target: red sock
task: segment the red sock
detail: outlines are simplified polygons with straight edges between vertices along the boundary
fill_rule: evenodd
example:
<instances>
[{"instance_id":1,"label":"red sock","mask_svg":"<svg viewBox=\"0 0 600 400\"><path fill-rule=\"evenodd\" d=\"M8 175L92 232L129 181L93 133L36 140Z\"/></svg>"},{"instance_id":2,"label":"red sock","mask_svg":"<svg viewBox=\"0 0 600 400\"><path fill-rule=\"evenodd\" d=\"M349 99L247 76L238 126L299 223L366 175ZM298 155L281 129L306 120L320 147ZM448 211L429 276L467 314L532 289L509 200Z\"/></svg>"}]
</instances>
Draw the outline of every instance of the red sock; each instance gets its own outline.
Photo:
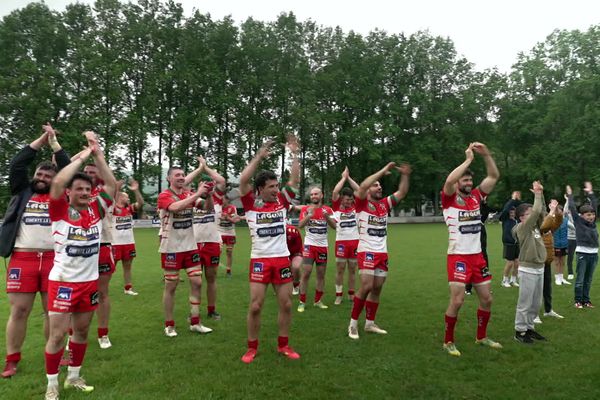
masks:
<instances>
[{"instance_id":1,"label":"red sock","mask_svg":"<svg viewBox=\"0 0 600 400\"><path fill-rule=\"evenodd\" d=\"M359 317L362 312L363 308L365 304L365 300L361 299L357 296L355 296L353 302L353 306L352 310L351 317L354 320L358 320Z\"/></svg>"},{"instance_id":2,"label":"red sock","mask_svg":"<svg viewBox=\"0 0 600 400\"><path fill-rule=\"evenodd\" d=\"M165 327L169 327L170 326L175 327L175 323L174 320L167 320L169 321L165 321Z\"/></svg>"},{"instance_id":3,"label":"red sock","mask_svg":"<svg viewBox=\"0 0 600 400\"><path fill-rule=\"evenodd\" d=\"M213 304L213 306L208 305L210 306L207 306L207 311L210 315L210 313L214 313L215 312L215 308L216 308Z\"/></svg>"},{"instance_id":4,"label":"red sock","mask_svg":"<svg viewBox=\"0 0 600 400\"><path fill-rule=\"evenodd\" d=\"M71 353L71 361L69 365L72 366L77 367L81 366L86 352L87 347L87 343L77 343L70 341L69 345Z\"/></svg>"},{"instance_id":5,"label":"red sock","mask_svg":"<svg viewBox=\"0 0 600 400\"><path fill-rule=\"evenodd\" d=\"M478 326L477 327L477 339L479 340L484 338L487 337L487 326L491 315L491 311L488 311L482 310L478 308L477 313Z\"/></svg>"},{"instance_id":6,"label":"red sock","mask_svg":"<svg viewBox=\"0 0 600 400\"><path fill-rule=\"evenodd\" d=\"M108 334L108 328L98 328L98 338L109 335Z\"/></svg>"},{"instance_id":7,"label":"red sock","mask_svg":"<svg viewBox=\"0 0 600 400\"><path fill-rule=\"evenodd\" d=\"M366 318L369 321L374 321L375 319L379 303L375 302L367 301L365 302Z\"/></svg>"},{"instance_id":8,"label":"red sock","mask_svg":"<svg viewBox=\"0 0 600 400\"><path fill-rule=\"evenodd\" d=\"M12 362L17 363L21 360L21 354L20 352L16 352L18 353L7 354L5 359L6 363Z\"/></svg>"},{"instance_id":9,"label":"red sock","mask_svg":"<svg viewBox=\"0 0 600 400\"><path fill-rule=\"evenodd\" d=\"M132 287L132 285L130 284L126 284L124 287L125 290L130 290Z\"/></svg>"},{"instance_id":10,"label":"red sock","mask_svg":"<svg viewBox=\"0 0 600 400\"><path fill-rule=\"evenodd\" d=\"M337 292L336 290L336 297L342 297L343 296L343 292Z\"/></svg>"},{"instance_id":11,"label":"red sock","mask_svg":"<svg viewBox=\"0 0 600 400\"><path fill-rule=\"evenodd\" d=\"M323 293L324 292L316 290L318 291L315 291L315 295L314 302L317 303L320 301L323 295Z\"/></svg>"},{"instance_id":12,"label":"red sock","mask_svg":"<svg viewBox=\"0 0 600 400\"><path fill-rule=\"evenodd\" d=\"M293 282L293 287L295 288L299 287L300 283L298 282Z\"/></svg>"},{"instance_id":13,"label":"red sock","mask_svg":"<svg viewBox=\"0 0 600 400\"><path fill-rule=\"evenodd\" d=\"M249 340L247 341L248 349L255 349L255 351L258 347L258 340Z\"/></svg>"},{"instance_id":14,"label":"red sock","mask_svg":"<svg viewBox=\"0 0 600 400\"><path fill-rule=\"evenodd\" d=\"M351 289L349 290L348 291L348 295L353 296L355 294L355 290Z\"/></svg>"},{"instance_id":15,"label":"red sock","mask_svg":"<svg viewBox=\"0 0 600 400\"><path fill-rule=\"evenodd\" d=\"M231 268L227 268L226 271L226 273L231 273Z\"/></svg>"},{"instance_id":16,"label":"red sock","mask_svg":"<svg viewBox=\"0 0 600 400\"><path fill-rule=\"evenodd\" d=\"M280 336L278 336L278 347L280 348L284 347L288 345L288 337Z\"/></svg>"},{"instance_id":17,"label":"red sock","mask_svg":"<svg viewBox=\"0 0 600 400\"><path fill-rule=\"evenodd\" d=\"M306 301L306 294L300 294L300 302L305 303Z\"/></svg>"},{"instance_id":18,"label":"red sock","mask_svg":"<svg viewBox=\"0 0 600 400\"><path fill-rule=\"evenodd\" d=\"M45 351L45 357L46 373L49 375L54 375L58 374L59 370L60 362L65 348L61 348L58 352L54 354L50 354Z\"/></svg>"},{"instance_id":19,"label":"red sock","mask_svg":"<svg viewBox=\"0 0 600 400\"><path fill-rule=\"evenodd\" d=\"M455 325L457 321L457 317L451 317L447 315L445 315L445 336L444 343L453 342L454 342L454 331Z\"/></svg>"},{"instance_id":20,"label":"red sock","mask_svg":"<svg viewBox=\"0 0 600 400\"><path fill-rule=\"evenodd\" d=\"M190 325L198 325L200 322L200 317L198 316L192 316L194 317L190 317Z\"/></svg>"},{"instance_id":21,"label":"red sock","mask_svg":"<svg viewBox=\"0 0 600 400\"><path fill-rule=\"evenodd\" d=\"M73 336L73 329L71 328L69 328L68 332L69 336Z\"/></svg>"}]
</instances>

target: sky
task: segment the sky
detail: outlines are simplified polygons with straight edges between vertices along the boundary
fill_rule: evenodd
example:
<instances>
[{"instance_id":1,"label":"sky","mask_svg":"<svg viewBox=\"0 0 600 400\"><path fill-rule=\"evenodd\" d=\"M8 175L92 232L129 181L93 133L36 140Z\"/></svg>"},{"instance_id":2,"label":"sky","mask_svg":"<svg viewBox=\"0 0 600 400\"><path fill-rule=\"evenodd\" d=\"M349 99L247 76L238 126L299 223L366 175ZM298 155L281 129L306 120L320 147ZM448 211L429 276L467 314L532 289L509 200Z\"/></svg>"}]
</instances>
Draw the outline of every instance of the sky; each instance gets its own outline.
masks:
<instances>
[{"instance_id":1,"label":"sky","mask_svg":"<svg viewBox=\"0 0 600 400\"><path fill-rule=\"evenodd\" d=\"M334 27L339 26L346 32L350 30L364 34L377 28L392 33L412 34L420 30L427 30L432 34L450 38L454 43L458 53L474 63L477 70L496 67L502 72L508 72L517 59L518 52L528 52L536 43L541 42L555 29L573 29L586 30L592 25L600 23L600 1L590 0L506 0L502 1L470 0L293 0L180 0L188 16L196 9L204 13L209 13L215 21L229 14L238 24L249 17L264 21L272 21L282 12L293 11L300 21L310 19L321 25ZM0 17L28 4L28 0L0 0ZM44 0L50 8L60 11L76 0ZM79 0L80 3L93 4L94 0Z\"/></svg>"}]
</instances>

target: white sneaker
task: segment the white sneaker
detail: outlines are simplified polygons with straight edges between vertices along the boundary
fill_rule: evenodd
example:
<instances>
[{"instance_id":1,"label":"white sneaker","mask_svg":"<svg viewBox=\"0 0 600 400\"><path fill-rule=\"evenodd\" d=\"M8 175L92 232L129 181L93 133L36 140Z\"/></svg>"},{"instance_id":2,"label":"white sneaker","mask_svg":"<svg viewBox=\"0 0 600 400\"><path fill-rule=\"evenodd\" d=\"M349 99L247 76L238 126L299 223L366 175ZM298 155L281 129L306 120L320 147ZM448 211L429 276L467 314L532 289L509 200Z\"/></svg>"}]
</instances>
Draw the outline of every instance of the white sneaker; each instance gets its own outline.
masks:
<instances>
[{"instance_id":1,"label":"white sneaker","mask_svg":"<svg viewBox=\"0 0 600 400\"><path fill-rule=\"evenodd\" d=\"M191 325L189 329L191 330L189 331L196 332L202 334L207 334L212 332L213 330L201 324L197 324L195 325Z\"/></svg>"},{"instance_id":2,"label":"white sneaker","mask_svg":"<svg viewBox=\"0 0 600 400\"><path fill-rule=\"evenodd\" d=\"M342 301L342 296L336 296L336 298L334 302L334 305L341 305Z\"/></svg>"},{"instance_id":3,"label":"white sneaker","mask_svg":"<svg viewBox=\"0 0 600 400\"><path fill-rule=\"evenodd\" d=\"M535 316L537 317L533 320L534 324L542 324L542 321L539 316Z\"/></svg>"},{"instance_id":4,"label":"white sneaker","mask_svg":"<svg viewBox=\"0 0 600 400\"><path fill-rule=\"evenodd\" d=\"M572 280L574 279L574 275L572 274L568 274L567 280L568 278L568 280Z\"/></svg>"},{"instance_id":5,"label":"white sneaker","mask_svg":"<svg viewBox=\"0 0 600 400\"><path fill-rule=\"evenodd\" d=\"M555 279L555 284L559 286L562 285L562 281L558 278Z\"/></svg>"},{"instance_id":6,"label":"white sneaker","mask_svg":"<svg viewBox=\"0 0 600 400\"><path fill-rule=\"evenodd\" d=\"M299 293L299 287L293 287L292 294L293 295L298 295Z\"/></svg>"},{"instance_id":7,"label":"white sneaker","mask_svg":"<svg viewBox=\"0 0 600 400\"><path fill-rule=\"evenodd\" d=\"M168 337L176 337L177 335L177 333L174 326L168 326L164 328L164 334Z\"/></svg>"},{"instance_id":8,"label":"white sneaker","mask_svg":"<svg viewBox=\"0 0 600 400\"><path fill-rule=\"evenodd\" d=\"M513 281L509 284L511 284L511 286L515 287L519 287L519 285L517 281L515 281L517 280Z\"/></svg>"},{"instance_id":9,"label":"white sneaker","mask_svg":"<svg viewBox=\"0 0 600 400\"><path fill-rule=\"evenodd\" d=\"M567 285L572 285L570 284L572 283L567 280L563 278L562 280L562 284Z\"/></svg>"},{"instance_id":10,"label":"white sneaker","mask_svg":"<svg viewBox=\"0 0 600 400\"><path fill-rule=\"evenodd\" d=\"M359 339L359 335L357 327L354 327L350 325L349 327L348 325L348 337L354 340L358 340Z\"/></svg>"},{"instance_id":11,"label":"white sneaker","mask_svg":"<svg viewBox=\"0 0 600 400\"><path fill-rule=\"evenodd\" d=\"M379 334L383 335L387 334L387 331L380 328L374 323L365 324L364 331L367 332Z\"/></svg>"},{"instance_id":12,"label":"white sneaker","mask_svg":"<svg viewBox=\"0 0 600 400\"><path fill-rule=\"evenodd\" d=\"M137 296L139 293L134 291L131 289L126 289L128 290L124 290L124 294L133 296Z\"/></svg>"},{"instance_id":13,"label":"white sneaker","mask_svg":"<svg viewBox=\"0 0 600 400\"><path fill-rule=\"evenodd\" d=\"M98 338L98 342L100 346L101 349L107 349L111 347L112 347L112 345L107 335Z\"/></svg>"},{"instance_id":14,"label":"white sneaker","mask_svg":"<svg viewBox=\"0 0 600 400\"><path fill-rule=\"evenodd\" d=\"M315 303L314 302L313 306L321 309L328 309L329 307L323 303L321 302L323 301L320 301Z\"/></svg>"},{"instance_id":15,"label":"white sneaker","mask_svg":"<svg viewBox=\"0 0 600 400\"><path fill-rule=\"evenodd\" d=\"M58 386L48 386L47 389L45 396L45 400L59 400L59 390Z\"/></svg>"},{"instance_id":16,"label":"white sneaker","mask_svg":"<svg viewBox=\"0 0 600 400\"><path fill-rule=\"evenodd\" d=\"M501 286L507 288L511 287L511 285L509 281L503 280L501 284Z\"/></svg>"},{"instance_id":17,"label":"white sneaker","mask_svg":"<svg viewBox=\"0 0 600 400\"><path fill-rule=\"evenodd\" d=\"M557 318L558 319L563 319L565 318L561 315L557 313L553 310L549 311L551 312L546 312L545 311L544 316Z\"/></svg>"},{"instance_id":18,"label":"white sneaker","mask_svg":"<svg viewBox=\"0 0 600 400\"><path fill-rule=\"evenodd\" d=\"M82 392L88 393L93 391L94 387L87 384L83 377L79 377L71 379L67 378L64 382L64 388L67 389L75 389Z\"/></svg>"}]
</instances>

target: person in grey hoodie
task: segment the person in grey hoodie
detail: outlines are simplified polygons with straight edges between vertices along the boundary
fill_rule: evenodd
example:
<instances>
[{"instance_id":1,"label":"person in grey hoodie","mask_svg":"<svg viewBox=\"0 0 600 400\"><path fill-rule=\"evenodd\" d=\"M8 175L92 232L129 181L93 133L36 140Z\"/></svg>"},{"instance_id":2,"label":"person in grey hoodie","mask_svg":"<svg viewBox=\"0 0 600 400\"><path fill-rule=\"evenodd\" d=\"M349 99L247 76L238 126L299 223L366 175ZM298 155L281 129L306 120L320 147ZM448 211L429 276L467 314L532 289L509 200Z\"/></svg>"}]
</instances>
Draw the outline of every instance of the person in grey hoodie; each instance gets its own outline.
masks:
<instances>
[{"instance_id":1,"label":"person in grey hoodie","mask_svg":"<svg viewBox=\"0 0 600 400\"><path fill-rule=\"evenodd\" d=\"M525 203L518 206L515 213L519 222L513 229L513 234L520 246L518 274L520 283L518 300L515 318L515 340L525 344L533 344L534 340L545 340L545 338L534 330L534 321L541 303L543 288L544 264L546 257L546 251L540 230L543 219L544 206L543 193L543 187L539 181L534 181L531 190L535 196L534 205ZM550 211L549 215L553 215L558 204L555 200L549 205Z\"/></svg>"}]
</instances>

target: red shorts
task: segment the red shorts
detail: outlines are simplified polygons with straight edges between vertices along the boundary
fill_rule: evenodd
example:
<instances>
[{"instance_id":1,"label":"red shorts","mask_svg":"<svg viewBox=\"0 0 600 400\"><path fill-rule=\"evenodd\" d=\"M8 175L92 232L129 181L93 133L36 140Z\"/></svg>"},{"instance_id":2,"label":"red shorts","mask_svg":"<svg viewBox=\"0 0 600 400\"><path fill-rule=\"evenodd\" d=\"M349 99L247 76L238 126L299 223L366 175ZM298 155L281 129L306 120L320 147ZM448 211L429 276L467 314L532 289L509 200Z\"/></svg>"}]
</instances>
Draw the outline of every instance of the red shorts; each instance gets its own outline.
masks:
<instances>
[{"instance_id":1,"label":"red shorts","mask_svg":"<svg viewBox=\"0 0 600 400\"><path fill-rule=\"evenodd\" d=\"M97 280L85 282L67 282L49 281L48 292L48 311L61 313L82 312L90 312L95 310L99 302L99 294L97 290Z\"/></svg>"},{"instance_id":2,"label":"red shorts","mask_svg":"<svg viewBox=\"0 0 600 400\"><path fill-rule=\"evenodd\" d=\"M198 250L193 250L189 251L176 253L161 253L161 265L163 269L168 270L175 270L186 269L200 265L200 255Z\"/></svg>"},{"instance_id":3,"label":"red shorts","mask_svg":"<svg viewBox=\"0 0 600 400\"><path fill-rule=\"evenodd\" d=\"M358 264L359 274L364 274L382 276L386 276L388 269L388 253L362 252L357 252L357 260Z\"/></svg>"},{"instance_id":4,"label":"red shorts","mask_svg":"<svg viewBox=\"0 0 600 400\"><path fill-rule=\"evenodd\" d=\"M305 245L302 254L303 258L312 260L318 265L326 265L327 263L328 250L327 247L322 247L309 245Z\"/></svg>"},{"instance_id":5,"label":"red shorts","mask_svg":"<svg viewBox=\"0 0 600 400\"><path fill-rule=\"evenodd\" d=\"M48 275L53 266L54 254L53 250L43 252L25 252L15 251L12 255L8 267L6 279L6 289L7 293L25 293L48 292Z\"/></svg>"},{"instance_id":6,"label":"red shorts","mask_svg":"<svg viewBox=\"0 0 600 400\"><path fill-rule=\"evenodd\" d=\"M447 255L447 273L449 282L467 283L478 284L492 280L492 276L487 265L482 253L478 254L463 255L451 254Z\"/></svg>"},{"instance_id":7,"label":"red shorts","mask_svg":"<svg viewBox=\"0 0 600 400\"><path fill-rule=\"evenodd\" d=\"M232 246L236 244L236 236L225 235L221 235L222 241L224 245Z\"/></svg>"},{"instance_id":8,"label":"red shorts","mask_svg":"<svg viewBox=\"0 0 600 400\"><path fill-rule=\"evenodd\" d=\"M135 244L126 244L122 245L113 245L113 251L115 263L119 261L127 261L131 260L136 257L136 251Z\"/></svg>"},{"instance_id":9,"label":"red shorts","mask_svg":"<svg viewBox=\"0 0 600 400\"><path fill-rule=\"evenodd\" d=\"M204 267L219 267L221 249L219 243L197 243L198 249L200 255L201 265Z\"/></svg>"},{"instance_id":10,"label":"red shorts","mask_svg":"<svg viewBox=\"0 0 600 400\"><path fill-rule=\"evenodd\" d=\"M113 254L112 245L100 245L98 270L100 275L107 275L115 273L115 262Z\"/></svg>"},{"instance_id":11,"label":"red shorts","mask_svg":"<svg viewBox=\"0 0 600 400\"><path fill-rule=\"evenodd\" d=\"M276 257L272 258L256 258L250 260L249 277L250 282L261 283L284 284L292 281L292 272L290 266L290 261L288 257Z\"/></svg>"},{"instance_id":12,"label":"red shorts","mask_svg":"<svg viewBox=\"0 0 600 400\"><path fill-rule=\"evenodd\" d=\"M358 240L341 240L335 242L336 253L336 257L342 259L357 259L357 254Z\"/></svg>"}]
</instances>

